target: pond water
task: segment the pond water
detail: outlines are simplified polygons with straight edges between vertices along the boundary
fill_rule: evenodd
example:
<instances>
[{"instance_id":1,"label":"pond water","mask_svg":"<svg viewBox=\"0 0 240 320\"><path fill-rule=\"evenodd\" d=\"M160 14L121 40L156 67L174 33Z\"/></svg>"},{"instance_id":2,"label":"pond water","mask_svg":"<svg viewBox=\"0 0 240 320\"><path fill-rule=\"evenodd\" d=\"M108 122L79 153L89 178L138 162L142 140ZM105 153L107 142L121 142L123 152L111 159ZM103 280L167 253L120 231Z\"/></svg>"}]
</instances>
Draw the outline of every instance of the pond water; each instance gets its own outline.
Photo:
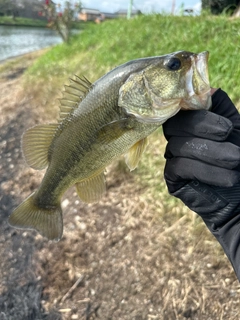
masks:
<instances>
[{"instance_id":1,"label":"pond water","mask_svg":"<svg viewBox=\"0 0 240 320\"><path fill-rule=\"evenodd\" d=\"M62 42L62 39L58 36L56 32L50 29L44 28L23 27L15 26L17 27L9 26L0 26L0 61L4 60L8 58L31 52L37 50L57 44Z\"/></svg>"}]
</instances>

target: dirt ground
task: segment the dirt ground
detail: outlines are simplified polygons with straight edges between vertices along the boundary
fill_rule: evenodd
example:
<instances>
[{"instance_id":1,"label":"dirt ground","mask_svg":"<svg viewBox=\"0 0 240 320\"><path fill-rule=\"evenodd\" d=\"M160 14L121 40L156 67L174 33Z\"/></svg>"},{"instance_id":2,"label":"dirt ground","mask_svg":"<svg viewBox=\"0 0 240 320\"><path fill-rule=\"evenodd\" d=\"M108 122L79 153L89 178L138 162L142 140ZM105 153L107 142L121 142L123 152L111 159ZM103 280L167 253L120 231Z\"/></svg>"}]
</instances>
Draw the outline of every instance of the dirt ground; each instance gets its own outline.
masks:
<instances>
[{"instance_id":1,"label":"dirt ground","mask_svg":"<svg viewBox=\"0 0 240 320\"><path fill-rule=\"evenodd\" d=\"M63 199L64 219L64 236L59 243L49 242L33 231L23 231L10 228L7 223L7 218L14 208L39 185L43 173L28 168L23 159L20 148L21 136L26 129L40 122L38 107L31 96L25 96L21 84L22 75L32 61L31 56L24 65L18 65L2 72L0 76L0 174L0 308L0 320L58 320L79 319L83 320L99 319L140 320L163 319L169 320L180 319L208 320L225 319L236 320L240 318L240 287L229 263L216 243L205 231L194 237L190 234L184 215L176 224L164 224L153 211L143 196L145 190L137 184L134 175L121 168L121 163L117 162L108 168L107 181L108 191L102 200L97 204L86 205L79 201L74 189L69 190ZM202 242L209 243L209 252L202 249ZM216 249L216 255L211 254Z\"/></svg>"}]
</instances>

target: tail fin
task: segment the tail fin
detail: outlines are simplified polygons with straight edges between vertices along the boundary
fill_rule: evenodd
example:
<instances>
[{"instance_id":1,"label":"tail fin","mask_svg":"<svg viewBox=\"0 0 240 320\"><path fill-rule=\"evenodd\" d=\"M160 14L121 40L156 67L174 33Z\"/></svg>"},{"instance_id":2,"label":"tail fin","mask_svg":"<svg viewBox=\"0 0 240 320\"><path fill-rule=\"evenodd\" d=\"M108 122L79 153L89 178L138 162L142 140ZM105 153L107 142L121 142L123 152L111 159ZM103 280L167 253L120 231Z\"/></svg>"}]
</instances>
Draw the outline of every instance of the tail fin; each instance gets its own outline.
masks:
<instances>
[{"instance_id":1,"label":"tail fin","mask_svg":"<svg viewBox=\"0 0 240 320\"><path fill-rule=\"evenodd\" d=\"M42 235L46 237L50 240L54 240L56 241L60 240L62 236L63 228L62 213L60 205L56 207L41 208L35 205L34 200L34 193L29 196L26 200L17 207L9 217L9 224L14 227L22 229L26 228L29 229L34 229L38 231Z\"/></svg>"}]
</instances>

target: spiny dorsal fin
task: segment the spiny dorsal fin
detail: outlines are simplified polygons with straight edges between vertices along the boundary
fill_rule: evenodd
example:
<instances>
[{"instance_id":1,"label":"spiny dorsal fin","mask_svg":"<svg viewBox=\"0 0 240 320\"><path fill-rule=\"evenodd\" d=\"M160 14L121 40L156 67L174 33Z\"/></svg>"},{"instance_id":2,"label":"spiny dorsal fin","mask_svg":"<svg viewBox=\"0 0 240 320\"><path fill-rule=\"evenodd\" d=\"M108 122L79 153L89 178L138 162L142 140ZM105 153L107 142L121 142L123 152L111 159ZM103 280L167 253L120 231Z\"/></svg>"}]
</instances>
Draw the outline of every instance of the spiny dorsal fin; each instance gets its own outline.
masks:
<instances>
[{"instance_id":1,"label":"spiny dorsal fin","mask_svg":"<svg viewBox=\"0 0 240 320\"><path fill-rule=\"evenodd\" d=\"M48 151L53 138L59 124L47 124L45 125L38 125L34 127L27 130L22 139L22 150L26 161L29 166L35 169L40 170L45 168L48 164Z\"/></svg>"},{"instance_id":2,"label":"spiny dorsal fin","mask_svg":"<svg viewBox=\"0 0 240 320\"><path fill-rule=\"evenodd\" d=\"M58 121L61 121L69 115L78 105L85 97L88 93L92 87L92 83L83 76L79 77L75 75L75 79L70 79L70 84L65 86L65 91L63 91L63 96L60 100L60 120Z\"/></svg>"}]
</instances>

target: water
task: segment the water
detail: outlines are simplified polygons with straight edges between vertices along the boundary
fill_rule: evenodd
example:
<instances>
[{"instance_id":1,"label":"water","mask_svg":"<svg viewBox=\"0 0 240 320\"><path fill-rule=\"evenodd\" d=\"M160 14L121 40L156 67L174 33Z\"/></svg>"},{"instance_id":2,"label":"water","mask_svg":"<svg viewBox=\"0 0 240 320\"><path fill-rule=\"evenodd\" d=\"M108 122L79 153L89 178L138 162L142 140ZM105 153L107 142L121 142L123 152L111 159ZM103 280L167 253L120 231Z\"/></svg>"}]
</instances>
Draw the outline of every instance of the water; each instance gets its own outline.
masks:
<instances>
[{"instance_id":1,"label":"water","mask_svg":"<svg viewBox=\"0 0 240 320\"><path fill-rule=\"evenodd\" d=\"M22 27L16 26L18 27L8 26L0 26L0 61L5 59L27 53L57 44L62 42L61 38L57 34L57 33L52 30L44 28Z\"/></svg>"}]
</instances>

